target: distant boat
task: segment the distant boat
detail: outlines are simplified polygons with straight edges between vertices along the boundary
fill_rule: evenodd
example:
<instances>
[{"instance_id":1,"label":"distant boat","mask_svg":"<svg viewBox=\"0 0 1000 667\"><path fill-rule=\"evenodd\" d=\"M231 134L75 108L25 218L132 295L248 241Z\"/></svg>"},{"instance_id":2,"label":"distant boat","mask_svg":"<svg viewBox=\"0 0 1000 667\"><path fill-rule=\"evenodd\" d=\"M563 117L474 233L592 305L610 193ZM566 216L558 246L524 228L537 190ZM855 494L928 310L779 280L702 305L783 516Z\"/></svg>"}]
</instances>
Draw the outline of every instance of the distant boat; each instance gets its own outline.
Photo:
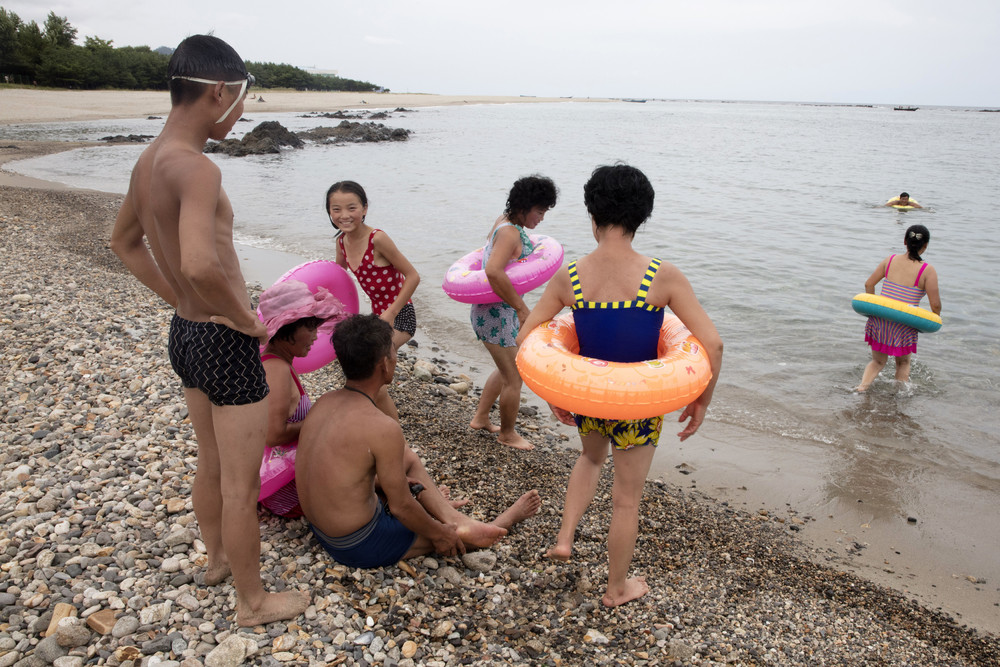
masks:
<instances>
[{"instance_id":1,"label":"distant boat","mask_svg":"<svg viewBox=\"0 0 1000 667\"><path fill-rule=\"evenodd\" d=\"M645 103L648 101L645 99L634 99L626 98L623 100L627 102L638 103Z\"/></svg>"},{"instance_id":2,"label":"distant boat","mask_svg":"<svg viewBox=\"0 0 1000 667\"><path fill-rule=\"evenodd\" d=\"M919 108L915 106L899 105L901 106L895 106L893 110L902 111L915 111Z\"/></svg>"}]
</instances>

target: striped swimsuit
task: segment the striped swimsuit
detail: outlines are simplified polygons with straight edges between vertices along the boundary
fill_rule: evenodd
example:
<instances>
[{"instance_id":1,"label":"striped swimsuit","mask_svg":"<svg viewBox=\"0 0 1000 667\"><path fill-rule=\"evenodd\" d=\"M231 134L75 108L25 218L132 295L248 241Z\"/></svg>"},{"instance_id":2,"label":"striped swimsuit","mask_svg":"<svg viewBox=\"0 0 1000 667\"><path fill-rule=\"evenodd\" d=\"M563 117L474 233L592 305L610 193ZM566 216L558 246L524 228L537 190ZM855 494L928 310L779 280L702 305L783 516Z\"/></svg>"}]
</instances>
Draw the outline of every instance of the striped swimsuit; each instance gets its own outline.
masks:
<instances>
[{"instance_id":1,"label":"striped swimsuit","mask_svg":"<svg viewBox=\"0 0 1000 667\"><path fill-rule=\"evenodd\" d=\"M271 495L261 501L261 504L274 513L289 518L294 518L302 515L294 478ZM301 384L293 368L289 365L289 370L300 394L300 399L292 416L287 419L287 423L297 423L304 420L311 406L311 401ZM294 450L297 440L281 446L286 455L291 455L294 462ZM278 357L272 354L266 354L261 357L262 361ZM272 448L268 448L265 454L266 457Z\"/></svg>"},{"instance_id":2,"label":"striped swimsuit","mask_svg":"<svg viewBox=\"0 0 1000 667\"><path fill-rule=\"evenodd\" d=\"M916 352L917 348L918 331L912 327L873 316L868 319L865 331L865 340L874 351L893 356L904 356ZM898 284L887 279L889 267L896 254L889 257L880 295L917 306L925 294L924 290L918 287L921 275L928 264L922 264L912 287Z\"/></svg>"}]
</instances>

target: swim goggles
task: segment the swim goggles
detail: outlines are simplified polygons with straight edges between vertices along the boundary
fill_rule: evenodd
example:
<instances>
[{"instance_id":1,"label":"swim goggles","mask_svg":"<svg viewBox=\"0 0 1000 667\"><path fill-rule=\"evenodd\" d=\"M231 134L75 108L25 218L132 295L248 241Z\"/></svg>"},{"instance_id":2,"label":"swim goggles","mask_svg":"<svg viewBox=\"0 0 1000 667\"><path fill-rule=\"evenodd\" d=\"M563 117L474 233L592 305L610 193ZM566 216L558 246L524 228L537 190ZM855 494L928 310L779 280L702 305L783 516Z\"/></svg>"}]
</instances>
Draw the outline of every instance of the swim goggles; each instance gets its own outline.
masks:
<instances>
[{"instance_id":1,"label":"swim goggles","mask_svg":"<svg viewBox=\"0 0 1000 667\"><path fill-rule=\"evenodd\" d=\"M246 77L237 81L221 81L225 85L241 85L240 91L232 105L226 111L216 122L217 125L225 120L235 107L243 98L246 92L247 88L255 83L255 77L251 74L247 73ZM219 83L219 81L193 77L174 75L171 79L179 79L212 85Z\"/></svg>"}]
</instances>

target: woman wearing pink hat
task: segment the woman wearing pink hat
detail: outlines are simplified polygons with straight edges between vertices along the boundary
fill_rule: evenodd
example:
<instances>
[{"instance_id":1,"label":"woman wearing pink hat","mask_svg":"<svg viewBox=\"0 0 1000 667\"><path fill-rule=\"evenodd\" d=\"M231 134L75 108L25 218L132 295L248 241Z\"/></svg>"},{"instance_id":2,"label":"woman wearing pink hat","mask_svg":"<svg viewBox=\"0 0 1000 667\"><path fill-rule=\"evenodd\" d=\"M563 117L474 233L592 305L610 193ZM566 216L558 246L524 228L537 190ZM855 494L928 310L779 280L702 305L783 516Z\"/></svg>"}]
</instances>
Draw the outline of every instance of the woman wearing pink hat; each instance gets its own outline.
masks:
<instances>
[{"instance_id":1,"label":"woman wearing pink hat","mask_svg":"<svg viewBox=\"0 0 1000 667\"><path fill-rule=\"evenodd\" d=\"M318 287L314 294L304 282L290 280L275 284L262 293L259 302L259 314L268 331L268 342L263 348L261 357L270 391L265 454L261 469L262 480L278 471L291 471L292 479L275 491L260 499L262 504L276 514L288 517L301 516L294 479L294 455L301 424L311 406L311 402L292 365L294 357L305 357L316 340L318 327L331 320L338 321L350 314L339 300L323 287Z\"/></svg>"}]
</instances>

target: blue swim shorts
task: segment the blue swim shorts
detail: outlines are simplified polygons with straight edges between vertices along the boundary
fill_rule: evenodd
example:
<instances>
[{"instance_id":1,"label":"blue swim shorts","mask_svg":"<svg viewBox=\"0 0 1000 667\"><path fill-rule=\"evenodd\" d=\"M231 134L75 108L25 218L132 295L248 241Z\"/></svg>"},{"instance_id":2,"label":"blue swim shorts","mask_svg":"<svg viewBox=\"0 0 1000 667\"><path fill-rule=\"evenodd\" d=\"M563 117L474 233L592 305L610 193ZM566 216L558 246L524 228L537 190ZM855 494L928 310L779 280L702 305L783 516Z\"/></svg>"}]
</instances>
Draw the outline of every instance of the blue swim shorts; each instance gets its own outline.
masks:
<instances>
[{"instance_id":1,"label":"blue swim shorts","mask_svg":"<svg viewBox=\"0 0 1000 667\"><path fill-rule=\"evenodd\" d=\"M365 526L346 536L340 537L329 537L312 524L311 528L317 540L334 560L347 566L361 568L373 568L394 565L407 553L416 539L416 535L390 514L388 507L379 498L377 508L372 518Z\"/></svg>"},{"instance_id":2,"label":"blue swim shorts","mask_svg":"<svg viewBox=\"0 0 1000 667\"><path fill-rule=\"evenodd\" d=\"M656 447L662 429L663 417L659 416L650 418L633 420L616 420L604 419L575 415L575 419L579 434L583 436L595 431L610 439L616 449L621 450L627 450L637 446L651 445Z\"/></svg>"},{"instance_id":3,"label":"blue swim shorts","mask_svg":"<svg viewBox=\"0 0 1000 667\"><path fill-rule=\"evenodd\" d=\"M175 314L171 322L168 345L168 354L171 365L185 388L196 388L205 393L213 404L218 406L251 404L261 401L268 395L269 389L260 356L258 340L228 327L210 322L196 322L183 319Z\"/></svg>"}]
</instances>

